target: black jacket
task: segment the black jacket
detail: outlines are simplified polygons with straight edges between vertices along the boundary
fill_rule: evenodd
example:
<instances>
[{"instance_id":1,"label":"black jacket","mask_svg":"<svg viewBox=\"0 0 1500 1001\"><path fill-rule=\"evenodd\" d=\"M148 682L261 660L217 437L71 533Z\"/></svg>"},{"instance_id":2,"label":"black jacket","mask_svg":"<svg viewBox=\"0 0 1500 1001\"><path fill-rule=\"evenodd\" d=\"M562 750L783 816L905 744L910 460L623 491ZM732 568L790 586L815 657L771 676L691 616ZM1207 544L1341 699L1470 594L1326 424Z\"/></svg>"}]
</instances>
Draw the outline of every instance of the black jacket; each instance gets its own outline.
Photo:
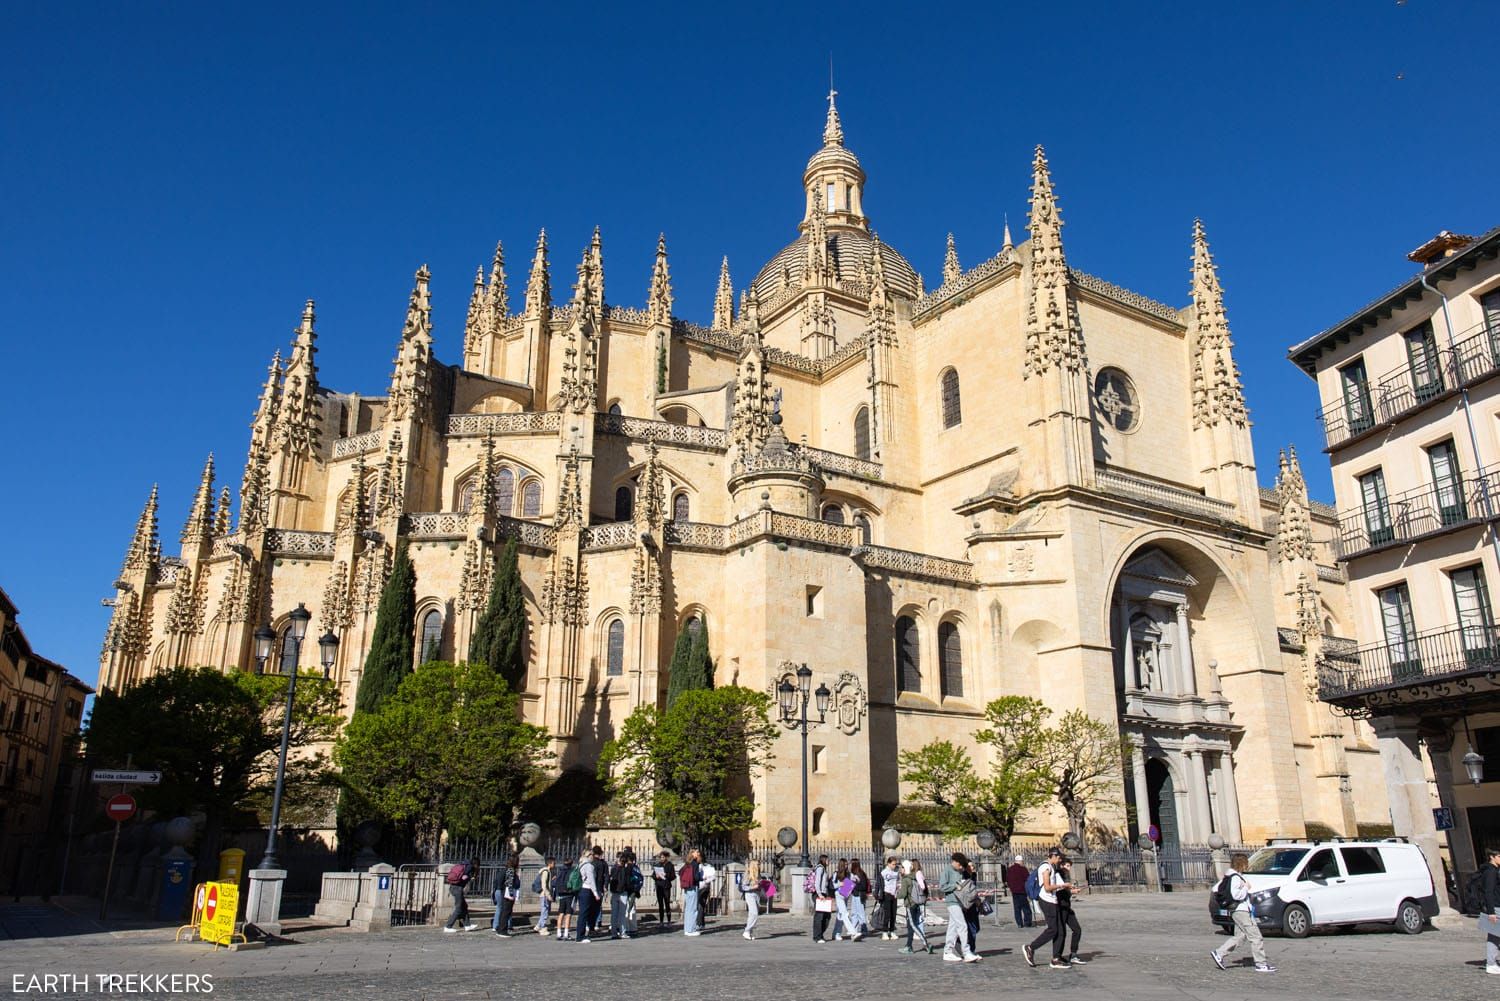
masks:
<instances>
[{"instance_id":1,"label":"black jacket","mask_svg":"<svg viewBox=\"0 0 1500 1001\"><path fill-rule=\"evenodd\" d=\"M1486 863L1481 872L1480 900L1482 913L1500 914L1500 870L1494 866Z\"/></svg>"},{"instance_id":2,"label":"black jacket","mask_svg":"<svg viewBox=\"0 0 1500 1001\"><path fill-rule=\"evenodd\" d=\"M595 885L602 893L609 884L609 866L602 858L596 858L591 863L594 869Z\"/></svg>"}]
</instances>

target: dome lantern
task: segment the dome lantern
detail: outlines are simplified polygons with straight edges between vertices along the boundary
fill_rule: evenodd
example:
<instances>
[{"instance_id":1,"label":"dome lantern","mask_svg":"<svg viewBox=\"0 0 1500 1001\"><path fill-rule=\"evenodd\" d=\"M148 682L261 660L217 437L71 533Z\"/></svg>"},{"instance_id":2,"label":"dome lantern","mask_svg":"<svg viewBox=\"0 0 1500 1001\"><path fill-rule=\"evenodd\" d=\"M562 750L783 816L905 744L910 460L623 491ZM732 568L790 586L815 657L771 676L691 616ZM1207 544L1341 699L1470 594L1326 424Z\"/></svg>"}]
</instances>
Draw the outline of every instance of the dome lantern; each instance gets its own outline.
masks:
<instances>
[{"instance_id":1,"label":"dome lantern","mask_svg":"<svg viewBox=\"0 0 1500 1001\"><path fill-rule=\"evenodd\" d=\"M802 227L806 227L811 217L814 191L820 192L827 217L829 228L851 228L863 231L868 227L862 208L862 192L866 176L856 156L843 146L843 132L835 102L837 91L830 89L828 96L828 111L823 134L823 145L810 159L804 173L805 209Z\"/></svg>"}]
</instances>

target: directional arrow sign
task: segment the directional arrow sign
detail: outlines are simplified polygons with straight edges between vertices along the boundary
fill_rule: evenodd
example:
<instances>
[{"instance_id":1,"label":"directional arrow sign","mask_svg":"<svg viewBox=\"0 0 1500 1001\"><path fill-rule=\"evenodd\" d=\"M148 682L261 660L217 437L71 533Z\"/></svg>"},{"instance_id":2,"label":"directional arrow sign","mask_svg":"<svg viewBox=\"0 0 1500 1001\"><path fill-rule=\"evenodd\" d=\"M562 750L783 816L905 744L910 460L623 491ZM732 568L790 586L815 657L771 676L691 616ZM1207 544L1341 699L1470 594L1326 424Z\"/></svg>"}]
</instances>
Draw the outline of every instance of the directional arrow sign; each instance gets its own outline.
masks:
<instances>
[{"instance_id":1,"label":"directional arrow sign","mask_svg":"<svg viewBox=\"0 0 1500 1001\"><path fill-rule=\"evenodd\" d=\"M129 771L95 770L92 773L92 782L96 784L137 784L156 785L161 783L161 771Z\"/></svg>"}]
</instances>

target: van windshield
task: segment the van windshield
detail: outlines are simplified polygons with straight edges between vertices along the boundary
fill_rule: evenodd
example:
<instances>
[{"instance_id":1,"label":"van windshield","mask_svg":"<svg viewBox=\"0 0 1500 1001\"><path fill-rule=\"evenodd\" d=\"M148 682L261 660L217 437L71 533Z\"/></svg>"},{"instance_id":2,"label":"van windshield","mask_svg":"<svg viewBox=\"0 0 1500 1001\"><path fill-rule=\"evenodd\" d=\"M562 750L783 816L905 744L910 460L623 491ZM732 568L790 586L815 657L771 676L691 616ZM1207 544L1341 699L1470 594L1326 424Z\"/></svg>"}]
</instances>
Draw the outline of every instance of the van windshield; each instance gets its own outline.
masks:
<instances>
[{"instance_id":1,"label":"van windshield","mask_svg":"<svg viewBox=\"0 0 1500 1001\"><path fill-rule=\"evenodd\" d=\"M1249 861L1248 872L1252 874L1281 875L1289 875L1307 853L1306 848L1264 848L1254 852Z\"/></svg>"}]
</instances>

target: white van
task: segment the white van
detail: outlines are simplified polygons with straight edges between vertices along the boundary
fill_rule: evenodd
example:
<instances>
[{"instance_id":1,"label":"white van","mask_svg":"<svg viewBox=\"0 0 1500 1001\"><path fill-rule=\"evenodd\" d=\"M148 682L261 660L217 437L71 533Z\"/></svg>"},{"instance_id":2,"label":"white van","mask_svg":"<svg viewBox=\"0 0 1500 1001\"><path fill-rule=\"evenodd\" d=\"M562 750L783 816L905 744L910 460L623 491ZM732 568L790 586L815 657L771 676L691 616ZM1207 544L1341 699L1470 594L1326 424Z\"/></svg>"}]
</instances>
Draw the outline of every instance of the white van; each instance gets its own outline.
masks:
<instances>
[{"instance_id":1,"label":"white van","mask_svg":"<svg viewBox=\"0 0 1500 1001\"><path fill-rule=\"evenodd\" d=\"M1429 870L1419 849L1401 839L1365 841L1274 843L1252 854L1246 875L1250 886L1252 907L1259 927L1297 938L1305 937L1316 927L1388 922L1407 934L1421 933L1428 919L1439 914L1439 905ZM1210 918L1227 931L1230 927L1229 914L1219 907L1210 892Z\"/></svg>"}]
</instances>

